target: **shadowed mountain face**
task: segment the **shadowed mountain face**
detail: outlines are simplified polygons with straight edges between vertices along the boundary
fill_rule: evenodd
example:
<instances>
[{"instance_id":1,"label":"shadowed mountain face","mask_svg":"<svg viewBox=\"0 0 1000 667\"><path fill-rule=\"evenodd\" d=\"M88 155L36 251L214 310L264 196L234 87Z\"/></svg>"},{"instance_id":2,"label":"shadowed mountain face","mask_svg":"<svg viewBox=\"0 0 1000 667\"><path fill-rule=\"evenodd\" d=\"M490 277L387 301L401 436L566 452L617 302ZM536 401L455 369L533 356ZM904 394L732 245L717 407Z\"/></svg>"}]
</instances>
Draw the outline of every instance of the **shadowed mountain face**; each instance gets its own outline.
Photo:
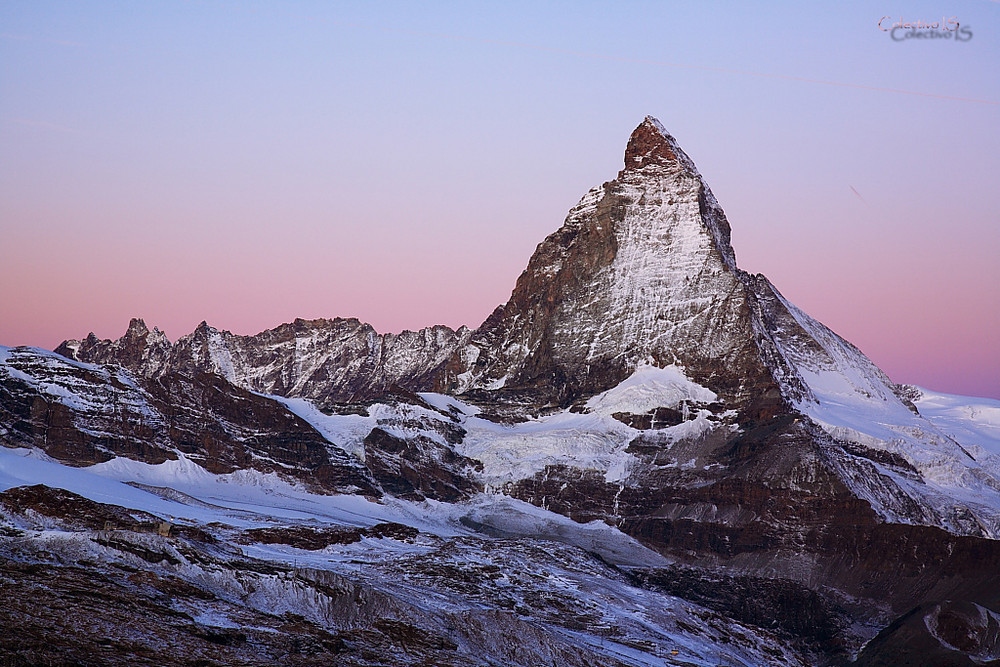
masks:
<instances>
[{"instance_id":1,"label":"shadowed mountain face","mask_svg":"<svg viewBox=\"0 0 1000 667\"><path fill-rule=\"evenodd\" d=\"M848 661L870 639L859 660L878 665L905 643L963 665L994 655L1000 606L1000 449L973 424L937 421L920 414L921 390L896 386L856 348L788 302L765 278L738 269L725 215L694 164L657 120L647 117L632 133L617 177L589 191L534 253L508 301L475 330L436 327L384 336L356 320L299 320L253 336L238 336L203 325L174 343L136 319L120 340L65 341L54 354L23 348L4 351L0 363L0 442L36 448L72 466L124 458L155 464L183 457L218 475L248 469L290 477L327 492L463 503L484 490L516 498L583 523L598 520L663 556L663 562L621 568L629 585L690 600L735 622L773 629L809 663Z\"/></svg>"}]
</instances>

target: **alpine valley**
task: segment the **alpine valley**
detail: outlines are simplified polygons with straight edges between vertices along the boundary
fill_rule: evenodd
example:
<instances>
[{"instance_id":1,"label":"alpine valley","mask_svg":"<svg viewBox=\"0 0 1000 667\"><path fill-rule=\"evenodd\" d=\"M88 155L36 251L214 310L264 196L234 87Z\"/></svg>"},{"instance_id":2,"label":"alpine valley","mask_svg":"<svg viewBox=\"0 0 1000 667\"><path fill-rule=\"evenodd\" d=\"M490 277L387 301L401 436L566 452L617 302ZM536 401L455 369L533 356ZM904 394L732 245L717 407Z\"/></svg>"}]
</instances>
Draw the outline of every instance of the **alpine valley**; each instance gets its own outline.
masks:
<instances>
[{"instance_id":1,"label":"alpine valley","mask_svg":"<svg viewBox=\"0 0 1000 667\"><path fill-rule=\"evenodd\" d=\"M725 214L693 163L655 118L648 117L632 132L618 176L586 193L559 228L539 245L509 298L476 330L443 327L381 335L357 319L300 320L248 337L202 325L174 342L136 318L119 340L68 340L56 349L0 348L0 663L6 665L848 665L1000 665L1000 401L951 396L895 384L859 350L787 301L767 279L738 269Z\"/></svg>"}]
</instances>

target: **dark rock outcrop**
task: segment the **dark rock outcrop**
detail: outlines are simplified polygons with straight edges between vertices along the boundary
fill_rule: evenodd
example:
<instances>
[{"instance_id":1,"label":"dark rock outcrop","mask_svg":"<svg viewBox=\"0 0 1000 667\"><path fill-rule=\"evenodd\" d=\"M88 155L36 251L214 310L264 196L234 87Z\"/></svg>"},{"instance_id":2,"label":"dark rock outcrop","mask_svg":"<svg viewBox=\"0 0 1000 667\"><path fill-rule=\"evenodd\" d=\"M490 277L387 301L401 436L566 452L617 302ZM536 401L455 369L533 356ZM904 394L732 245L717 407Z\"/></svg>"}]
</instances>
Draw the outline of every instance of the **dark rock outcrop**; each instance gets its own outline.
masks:
<instances>
[{"instance_id":1,"label":"dark rock outcrop","mask_svg":"<svg viewBox=\"0 0 1000 667\"><path fill-rule=\"evenodd\" d=\"M80 467L124 457L156 465L183 455L212 472L222 474L244 469L279 473L326 491L380 495L377 485L361 463L321 436L316 430L277 401L236 387L217 375L199 371L192 376L173 372L150 379L133 378L125 371L69 361L60 356L24 348L14 348L0 369L0 401L5 431L0 433L0 442L8 446L35 446L61 462Z\"/></svg>"},{"instance_id":2,"label":"dark rock outcrop","mask_svg":"<svg viewBox=\"0 0 1000 667\"><path fill-rule=\"evenodd\" d=\"M451 448L423 435L406 438L395 436L380 428L374 428L365 439L365 464L387 493L409 500L422 500L429 497L449 502L465 499L482 490L482 486L475 478L476 469L482 470L482 463L458 454Z\"/></svg>"}]
</instances>

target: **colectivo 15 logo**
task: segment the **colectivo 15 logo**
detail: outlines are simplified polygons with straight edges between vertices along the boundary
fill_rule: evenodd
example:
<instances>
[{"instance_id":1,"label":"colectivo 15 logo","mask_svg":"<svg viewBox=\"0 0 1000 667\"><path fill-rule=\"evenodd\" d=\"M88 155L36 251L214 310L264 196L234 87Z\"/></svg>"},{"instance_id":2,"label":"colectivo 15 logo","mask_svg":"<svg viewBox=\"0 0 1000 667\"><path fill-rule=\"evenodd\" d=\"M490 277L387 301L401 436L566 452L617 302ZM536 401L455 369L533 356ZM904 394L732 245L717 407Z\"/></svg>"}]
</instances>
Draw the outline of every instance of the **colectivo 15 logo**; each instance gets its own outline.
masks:
<instances>
[{"instance_id":1,"label":"colectivo 15 logo","mask_svg":"<svg viewBox=\"0 0 1000 667\"><path fill-rule=\"evenodd\" d=\"M955 16L951 17L944 17L939 21L904 21L901 17L899 21L893 22L891 16L882 16L878 22L878 27L881 31L889 33L893 41L904 41L910 39L947 39L957 42L965 42L971 40L972 36L971 28L967 26L963 27Z\"/></svg>"}]
</instances>

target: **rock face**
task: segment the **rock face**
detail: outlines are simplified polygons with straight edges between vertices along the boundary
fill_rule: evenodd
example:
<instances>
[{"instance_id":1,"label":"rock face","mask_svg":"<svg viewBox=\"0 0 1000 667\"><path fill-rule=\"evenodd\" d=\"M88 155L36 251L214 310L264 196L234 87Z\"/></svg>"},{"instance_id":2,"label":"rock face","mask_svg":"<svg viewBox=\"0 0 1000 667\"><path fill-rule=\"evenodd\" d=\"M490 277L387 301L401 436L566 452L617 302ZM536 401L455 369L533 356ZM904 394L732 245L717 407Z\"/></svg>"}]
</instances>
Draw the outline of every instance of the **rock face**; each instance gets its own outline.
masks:
<instances>
[{"instance_id":1,"label":"rock face","mask_svg":"<svg viewBox=\"0 0 1000 667\"><path fill-rule=\"evenodd\" d=\"M54 354L28 349L4 350L0 365L0 440L7 446L36 448L65 463L84 465L125 457L154 464L184 456L217 475L247 468L280 474L329 492L393 496L395 501L464 502L486 489L586 523L597 520L662 555L662 563L622 566L621 576L645 590L683 597L737 622L772 628L810 663L883 664L902 645L913 645L962 664L996 658L1000 550L1000 442L967 420L921 414L933 397L895 384L856 348L788 302L767 279L738 269L725 215L694 164L657 120L647 117L632 133L617 177L587 192L559 229L539 244L508 300L474 331L439 327L383 336L355 319L299 320L253 336L238 336L203 325L174 343L136 319L120 340L65 341Z\"/></svg>"},{"instance_id":2,"label":"rock face","mask_svg":"<svg viewBox=\"0 0 1000 667\"><path fill-rule=\"evenodd\" d=\"M236 387L214 374L199 372L193 376L170 372L150 380L133 378L123 371L69 361L51 353L20 348L4 352L0 372L0 413L5 428L0 434L7 446L36 447L56 459L75 466L91 465L122 457L157 464L183 457L218 475L241 470L255 470L266 473L279 472L331 492L380 495L378 487L366 469L280 403Z\"/></svg>"},{"instance_id":3,"label":"rock face","mask_svg":"<svg viewBox=\"0 0 1000 667\"><path fill-rule=\"evenodd\" d=\"M227 331L220 331L203 322L195 331L171 344L157 328L150 333L142 320L133 319L126 334L116 341L99 340L92 334L83 340L66 341L55 350L72 359L93 363L112 363L121 365L144 377L152 378L171 372L185 373L212 372L245 389L284 396L302 397L324 402L349 402L375 398L396 386L409 390L429 389L438 370L469 337L467 328L455 331L443 326L430 327L417 332L405 331L400 334L379 334L369 325L354 319L338 319L298 320L252 336L236 336Z\"/></svg>"},{"instance_id":4,"label":"rock face","mask_svg":"<svg viewBox=\"0 0 1000 667\"><path fill-rule=\"evenodd\" d=\"M562 228L541 243L517 283L509 302L497 309L475 333L461 357L470 360L469 369L450 375L448 388L459 393L473 389L528 389L562 405L617 385L645 360L659 366L680 363L694 380L737 402L745 403L753 392L774 385L757 355L750 314L752 297L736 267L728 223L714 196L690 160L656 120L647 117L629 139L624 168L616 179L591 190L570 212Z\"/></svg>"}]
</instances>

